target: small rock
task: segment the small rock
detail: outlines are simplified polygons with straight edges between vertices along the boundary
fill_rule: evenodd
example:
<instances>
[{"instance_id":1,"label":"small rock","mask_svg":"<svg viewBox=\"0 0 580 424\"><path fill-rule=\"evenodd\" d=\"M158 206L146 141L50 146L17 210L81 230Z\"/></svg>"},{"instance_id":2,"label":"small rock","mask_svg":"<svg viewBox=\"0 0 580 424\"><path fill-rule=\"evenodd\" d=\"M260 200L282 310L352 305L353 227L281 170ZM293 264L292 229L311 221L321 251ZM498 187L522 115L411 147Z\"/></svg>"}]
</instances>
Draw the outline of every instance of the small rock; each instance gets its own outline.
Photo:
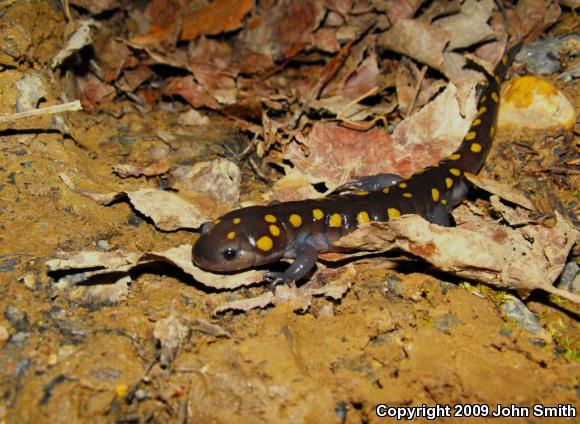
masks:
<instances>
[{"instance_id":1,"label":"small rock","mask_svg":"<svg viewBox=\"0 0 580 424\"><path fill-rule=\"evenodd\" d=\"M2 325L0 325L0 345L5 343L6 342L7 342L10 337L10 335L6 327Z\"/></svg>"},{"instance_id":2,"label":"small rock","mask_svg":"<svg viewBox=\"0 0 580 424\"><path fill-rule=\"evenodd\" d=\"M58 355L55 353L51 353L48 357L47 359L47 363L49 366L53 366L57 364L58 362Z\"/></svg>"},{"instance_id":3,"label":"small rock","mask_svg":"<svg viewBox=\"0 0 580 424\"><path fill-rule=\"evenodd\" d=\"M38 106L39 101L46 96L46 92L40 72L33 71L24 75L24 77L15 84L20 94L17 100L16 107L17 113L34 109Z\"/></svg>"},{"instance_id":4,"label":"small rock","mask_svg":"<svg viewBox=\"0 0 580 424\"><path fill-rule=\"evenodd\" d=\"M134 395L136 400L140 401L145 400L149 397L149 394L145 391L141 389L138 389L135 393Z\"/></svg>"},{"instance_id":5,"label":"small rock","mask_svg":"<svg viewBox=\"0 0 580 424\"><path fill-rule=\"evenodd\" d=\"M0 272L13 272L14 270L14 266L20 263L20 259L16 258L10 258L5 261L0 263Z\"/></svg>"},{"instance_id":6,"label":"small rock","mask_svg":"<svg viewBox=\"0 0 580 424\"><path fill-rule=\"evenodd\" d=\"M560 71L562 66L560 60L560 53L570 49L574 49L575 44L580 41L580 34L567 34L562 36L547 39L539 40L533 43L524 46L518 55L518 61L524 62L531 73L547 75Z\"/></svg>"},{"instance_id":7,"label":"small rock","mask_svg":"<svg viewBox=\"0 0 580 424\"><path fill-rule=\"evenodd\" d=\"M572 292L574 288L575 279L577 276L580 277L579 273L580 269L580 266L574 262L571 261L566 264L559 278L558 282L556 286L561 289L567 291Z\"/></svg>"},{"instance_id":8,"label":"small rock","mask_svg":"<svg viewBox=\"0 0 580 424\"><path fill-rule=\"evenodd\" d=\"M552 341L551 337L539 322L535 316L525 305L522 301L514 297L509 297L511 298L502 304L502 308L507 315L519 325L522 329L538 338L548 342Z\"/></svg>"},{"instance_id":9,"label":"small rock","mask_svg":"<svg viewBox=\"0 0 580 424\"><path fill-rule=\"evenodd\" d=\"M105 251L109 249L110 247L110 245L108 241L106 240L98 240L96 244L97 251L98 250Z\"/></svg>"},{"instance_id":10,"label":"small rock","mask_svg":"<svg viewBox=\"0 0 580 424\"><path fill-rule=\"evenodd\" d=\"M20 331L13 335L10 340L12 344L20 345L24 343L31 333Z\"/></svg>"},{"instance_id":11,"label":"small rock","mask_svg":"<svg viewBox=\"0 0 580 424\"><path fill-rule=\"evenodd\" d=\"M12 326L16 331L28 331L30 326L27 314L20 309L12 305L8 305L5 311L5 317Z\"/></svg>"}]
</instances>

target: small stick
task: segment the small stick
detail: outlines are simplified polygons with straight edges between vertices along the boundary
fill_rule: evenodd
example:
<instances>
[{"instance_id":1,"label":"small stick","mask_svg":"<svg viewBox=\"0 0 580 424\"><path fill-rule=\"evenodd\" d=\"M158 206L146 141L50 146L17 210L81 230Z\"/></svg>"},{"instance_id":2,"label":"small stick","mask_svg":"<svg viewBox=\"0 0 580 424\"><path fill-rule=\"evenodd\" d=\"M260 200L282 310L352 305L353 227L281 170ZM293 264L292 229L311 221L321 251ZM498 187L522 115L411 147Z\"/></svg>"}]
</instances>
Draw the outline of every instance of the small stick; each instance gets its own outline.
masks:
<instances>
[{"instance_id":1,"label":"small stick","mask_svg":"<svg viewBox=\"0 0 580 424\"><path fill-rule=\"evenodd\" d=\"M17 113L9 115L0 115L0 123L6 123L30 117L54 114L65 112L82 110L82 106L80 100L76 100L74 101L65 103L31 110Z\"/></svg>"},{"instance_id":2,"label":"small stick","mask_svg":"<svg viewBox=\"0 0 580 424\"><path fill-rule=\"evenodd\" d=\"M410 115L414 107L422 84L426 73L428 68L424 65L421 70L419 76L418 76L415 88L414 93L407 111L406 116Z\"/></svg>"}]
</instances>

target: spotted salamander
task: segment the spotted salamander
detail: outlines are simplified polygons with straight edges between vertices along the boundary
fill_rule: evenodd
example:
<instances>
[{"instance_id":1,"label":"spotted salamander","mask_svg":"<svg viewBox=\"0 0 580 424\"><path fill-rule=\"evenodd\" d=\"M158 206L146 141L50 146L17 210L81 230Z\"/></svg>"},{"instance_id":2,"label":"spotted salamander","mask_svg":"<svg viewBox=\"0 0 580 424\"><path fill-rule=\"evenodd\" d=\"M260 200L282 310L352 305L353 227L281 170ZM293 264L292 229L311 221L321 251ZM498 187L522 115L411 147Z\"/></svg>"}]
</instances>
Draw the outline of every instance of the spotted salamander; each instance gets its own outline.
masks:
<instances>
[{"instance_id":1,"label":"spotted salamander","mask_svg":"<svg viewBox=\"0 0 580 424\"><path fill-rule=\"evenodd\" d=\"M458 149L446 158L406 179L392 178L387 174L367 177L353 184L361 191L348 194L332 195L321 199L286 202L264 206L247 207L232 211L201 227L201 234L193 248L193 262L202 269L218 272L229 272L271 263L283 258L294 258L293 263L282 273L266 273L265 278L276 284L300 280L312 270L321 252L338 251L332 243L361 225L373 221L386 221L396 219L405 214L417 214L436 224L447 226L451 225L449 215L452 207L464 199L468 189L464 172L477 173L483 164L492 144L495 131L500 86L514 57L519 49L519 45L510 50L497 65L493 74L486 73L483 92L478 102L478 114Z\"/></svg>"}]
</instances>

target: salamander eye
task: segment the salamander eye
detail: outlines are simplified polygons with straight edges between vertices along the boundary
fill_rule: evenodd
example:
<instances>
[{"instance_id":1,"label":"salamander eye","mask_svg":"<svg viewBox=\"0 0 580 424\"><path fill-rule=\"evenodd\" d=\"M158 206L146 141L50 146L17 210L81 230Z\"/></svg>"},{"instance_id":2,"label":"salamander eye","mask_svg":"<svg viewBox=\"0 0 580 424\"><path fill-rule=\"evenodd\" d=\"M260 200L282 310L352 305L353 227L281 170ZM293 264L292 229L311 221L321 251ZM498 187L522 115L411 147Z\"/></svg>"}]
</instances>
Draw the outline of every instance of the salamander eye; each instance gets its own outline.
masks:
<instances>
[{"instance_id":1,"label":"salamander eye","mask_svg":"<svg viewBox=\"0 0 580 424\"><path fill-rule=\"evenodd\" d=\"M236 256L236 252L235 249L231 248L228 248L224 250L223 255L225 259L229 261L233 260Z\"/></svg>"}]
</instances>

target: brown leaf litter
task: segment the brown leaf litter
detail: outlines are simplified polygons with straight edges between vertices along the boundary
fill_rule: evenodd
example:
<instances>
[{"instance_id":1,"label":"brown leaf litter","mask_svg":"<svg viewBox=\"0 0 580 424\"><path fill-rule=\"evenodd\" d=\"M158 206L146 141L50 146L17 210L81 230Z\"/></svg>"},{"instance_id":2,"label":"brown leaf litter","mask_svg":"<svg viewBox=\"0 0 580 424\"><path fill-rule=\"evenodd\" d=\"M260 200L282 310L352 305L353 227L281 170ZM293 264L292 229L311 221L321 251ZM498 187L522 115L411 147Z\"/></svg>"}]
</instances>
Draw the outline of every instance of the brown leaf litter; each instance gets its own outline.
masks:
<instances>
[{"instance_id":1,"label":"brown leaf litter","mask_svg":"<svg viewBox=\"0 0 580 424\"><path fill-rule=\"evenodd\" d=\"M238 422L242 416L257 421L375 422L376 403L404 406L450 404L577 405L578 323L576 317L578 243L577 146L573 125L578 102L573 80L578 63L571 48L550 55L544 82L516 75L533 74L534 52L563 35L572 41L577 19L567 2L532 0L503 3L509 22L490 0L421 1L279 0L259 2L151 0L147 3L73 0L59 6L45 0L1 3L0 98L3 149L0 158L0 277L4 294L0 298L0 422L87 421ZM314 273L300 286L264 287L261 269L226 276L203 272L191 264L192 229L237 206L318 197L326 189L371 172L396 172L405 176L445 156L458 145L472 120L481 75L462 66L471 59L491 69L508 45L525 36L529 57L519 59L508 76L516 90L502 96L502 104L520 114L509 117L512 127L502 126L480 176L469 176L473 184L496 195L476 191L454 212L455 228L440 228L413 216L360 229L357 248L396 249L386 254L365 250L350 254L324 254ZM82 100L84 111L64 114L75 99ZM523 301L502 291L509 288L526 297ZM523 126L540 123L539 131Z\"/></svg>"}]
</instances>

